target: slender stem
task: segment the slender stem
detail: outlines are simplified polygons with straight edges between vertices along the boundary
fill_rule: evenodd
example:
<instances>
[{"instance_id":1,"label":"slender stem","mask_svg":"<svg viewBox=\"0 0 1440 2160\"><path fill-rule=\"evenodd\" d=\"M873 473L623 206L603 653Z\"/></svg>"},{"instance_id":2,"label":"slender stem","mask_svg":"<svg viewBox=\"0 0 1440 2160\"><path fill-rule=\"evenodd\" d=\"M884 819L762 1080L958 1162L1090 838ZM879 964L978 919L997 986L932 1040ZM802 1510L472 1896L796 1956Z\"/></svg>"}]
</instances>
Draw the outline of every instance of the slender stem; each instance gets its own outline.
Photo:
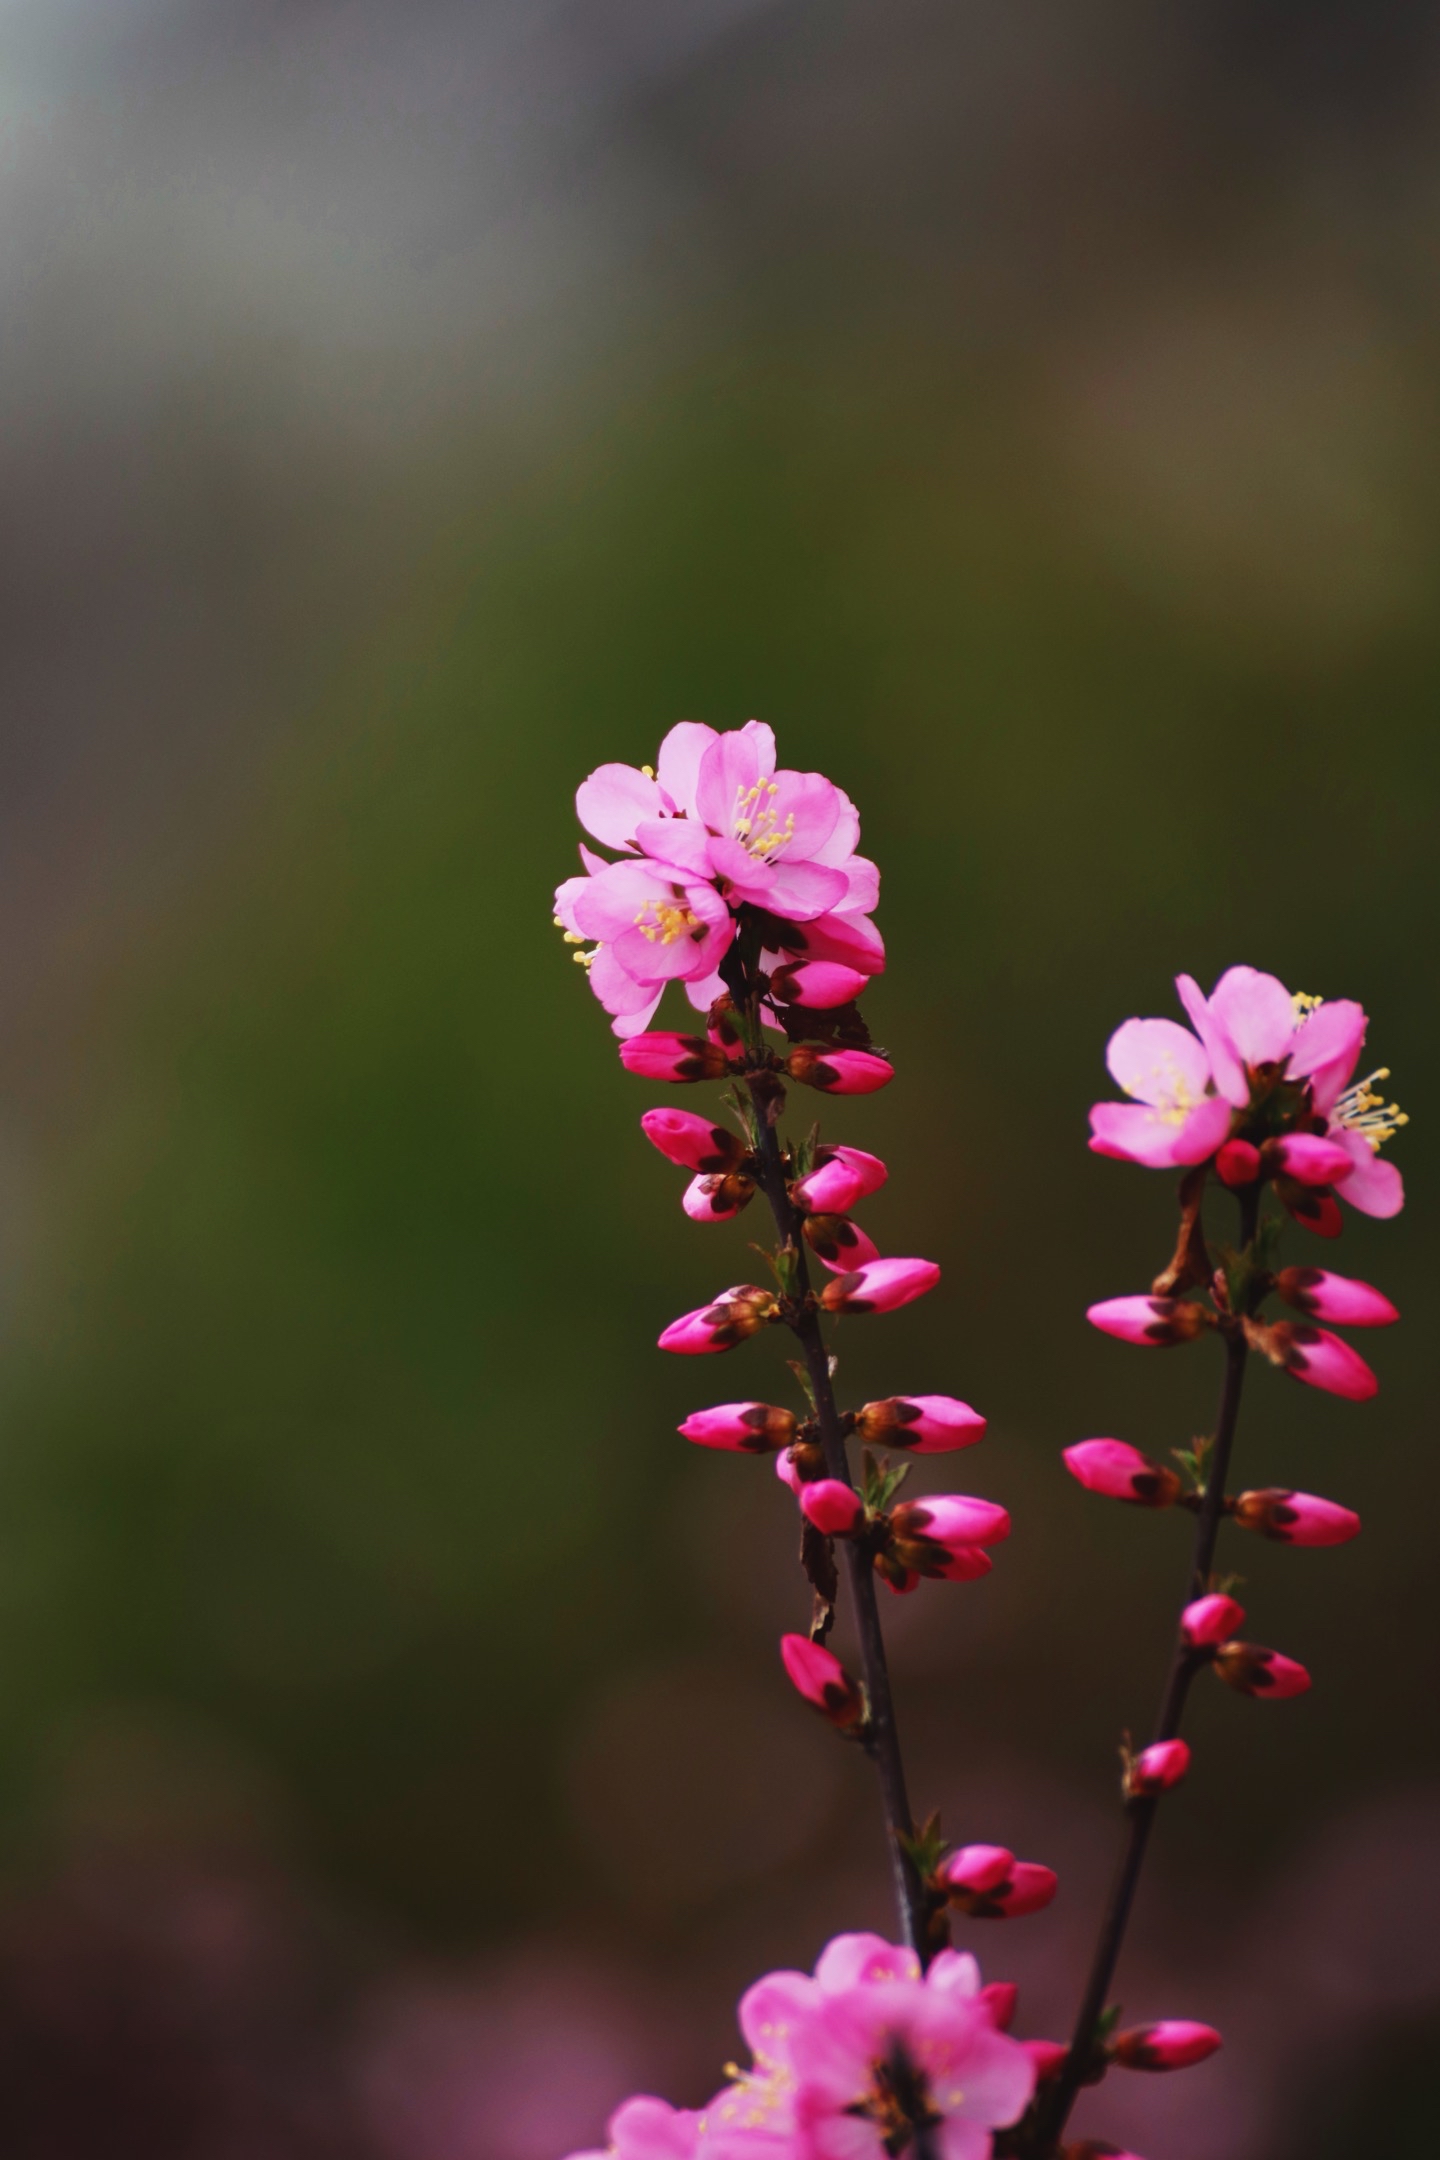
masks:
<instances>
[{"instance_id":1,"label":"slender stem","mask_svg":"<svg viewBox=\"0 0 1440 2160\"><path fill-rule=\"evenodd\" d=\"M856 1621L864 1680L869 1700L871 1749L877 1768L888 1835L893 1885L902 1935L924 1964L933 1953L928 1902L921 1879L904 1841L913 1835L914 1823L908 1796L871 1560L850 1538L840 1540ZM778 1138L767 1115L768 1103L752 1086L758 1136L758 1180L770 1205L781 1244L794 1250L797 1317L790 1323L803 1351L827 1473L853 1486L842 1426L831 1379L829 1355L816 1306L812 1298L800 1215L789 1194Z\"/></svg>"},{"instance_id":2,"label":"slender stem","mask_svg":"<svg viewBox=\"0 0 1440 2160\"><path fill-rule=\"evenodd\" d=\"M1096 2029L1108 2001L1158 1807L1159 1795L1139 1796L1127 1802L1128 1831L1105 1912L1064 2068L1040 2110L1036 2150L1043 2156L1054 2152L1073 2108L1092 2052ZM1183 1607L1206 1592L1212 1570L1247 1361L1247 1343L1239 1325L1224 1332L1225 1365L1213 1444L1206 1470L1206 1484L1198 1515ZM1154 1742L1172 1740L1178 1735L1191 1683L1203 1663L1185 1644L1179 1625L1154 1734ZM1242 1245L1249 1248L1256 1230L1257 1196L1252 1190L1241 1195Z\"/></svg>"}]
</instances>

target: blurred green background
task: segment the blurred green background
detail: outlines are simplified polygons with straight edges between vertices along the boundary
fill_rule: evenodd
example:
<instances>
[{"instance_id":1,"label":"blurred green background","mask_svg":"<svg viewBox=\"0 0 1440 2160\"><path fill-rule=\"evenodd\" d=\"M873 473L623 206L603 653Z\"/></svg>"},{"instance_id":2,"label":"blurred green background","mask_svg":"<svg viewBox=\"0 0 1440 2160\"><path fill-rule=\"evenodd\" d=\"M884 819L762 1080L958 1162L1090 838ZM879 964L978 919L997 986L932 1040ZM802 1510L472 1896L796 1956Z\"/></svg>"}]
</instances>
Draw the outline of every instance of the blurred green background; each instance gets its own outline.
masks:
<instances>
[{"instance_id":1,"label":"blurred green background","mask_svg":"<svg viewBox=\"0 0 1440 2160\"><path fill-rule=\"evenodd\" d=\"M1080 2120L1161 2160L1273 2160L1430 2151L1428 2057L1440 1987L1430 1335L1437 726L1433 37L1408 10L1041 10L1028 29L983 8L307 9L23 6L0 10L13 203L6 855L0 891L6 1209L0 1462L0 2103L15 2154L539 2160L587 2142L634 2084L698 2100L729 2053L737 1987L887 1913L870 1773L795 1711L773 1641L806 1614L789 1505L764 1466L687 1451L674 1424L703 1401L789 1386L778 1343L696 1367L653 1350L664 1322L752 1269L743 1228L698 1229L636 1121L663 1093L630 1079L550 920L550 889L574 867L573 787L599 761L646 761L674 718L772 722L786 763L826 769L859 803L891 962L866 1004L900 1077L882 1098L824 1107L826 1134L877 1148L892 1174L865 1217L883 1249L939 1259L940 1293L899 1317L840 1324L841 1392L956 1391L992 1418L984 1448L921 1476L1004 1500L1017 1525L990 1581L886 1604L917 1801L1062 1869L1061 1901L1023 1929L971 1928L988 1974L1021 1979L1023 2031L1062 2030L1115 1845L1114 1746L1153 1714L1186 1529L1082 1496L1057 1451L1095 1432L1164 1452L1208 1425L1219 1356L1138 1357L1086 1330L1088 1301L1143 1286L1170 1250L1170 1182L1086 1153L1108 1031L1243 958L1312 993L1359 996L1412 1124L1395 1145L1411 1204L1320 1255L1392 1292L1408 1324L1372 1344L1383 1393L1360 1409L1256 1372L1239 1441L1243 1481L1305 1485L1360 1508L1364 1538L1332 1554L1229 1540L1254 1636L1306 1659L1316 1692L1279 1709L1196 1690L1197 1769L1167 1815L1121 1982L1128 2012L1213 2018L1230 2046L1193 2079L1112 2081Z\"/></svg>"}]
</instances>

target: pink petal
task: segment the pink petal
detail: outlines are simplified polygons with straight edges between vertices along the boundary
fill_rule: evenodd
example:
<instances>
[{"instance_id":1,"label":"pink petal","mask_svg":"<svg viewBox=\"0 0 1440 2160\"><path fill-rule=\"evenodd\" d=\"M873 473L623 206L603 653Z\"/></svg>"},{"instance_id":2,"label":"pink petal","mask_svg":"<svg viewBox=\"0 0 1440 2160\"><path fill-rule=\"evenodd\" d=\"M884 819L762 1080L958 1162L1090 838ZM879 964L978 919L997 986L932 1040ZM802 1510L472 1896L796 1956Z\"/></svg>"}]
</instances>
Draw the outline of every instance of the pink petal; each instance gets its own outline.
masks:
<instances>
[{"instance_id":1,"label":"pink petal","mask_svg":"<svg viewBox=\"0 0 1440 2160\"><path fill-rule=\"evenodd\" d=\"M1167 1019L1130 1019L1114 1032L1107 1047L1106 1061L1113 1078L1126 1094L1144 1104L1188 1107L1204 1095L1210 1076L1210 1062L1202 1045L1190 1031Z\"/></svg>"},{"instance_id":2,"label":"pink petal","mask_svg":"<svg viewBox=\"0 0 1440 2160\"><path fill-rule=\"evenodd\" d=\"M1310 1012L1295 1034L1288 1069L1293 1077L1310 1077L1315 1107L1327 1114L1350 1078L1366 1035L1367 1017L1361 1005L1351 1000L1328 1001Z\"/></svg>"},{"instance_id":3,"label":"pink petal","mask_svg":"<svg viewBox=\"0 0 1440 2160\"><path fill-rule=\"evenodd\" d=\"M858 1985L896 1980L915 1980L920 1978L919 1961L910 1949L891 1944L879 1935L858 1932L839 1935L826 1946L815 1968L815 1981L825 1994L835 1994Z\"/></svg>"},{"instance_id":4,"label":"pink petal","mask_svg":"<svg viewBox=\"0 0 1440 2160\"><path fill-rule=\"evenodd\" d=\"M753 719L741 729L719 733L705 749L699 763L695 791L696 810L701 820L717 835L731 836L741 800L757 783L769 780L775 769L775 741L770 727Z\"/></svg>"},{"instance_id":5,"label":"pink petal","mask_svg":"<svg viewBox=\"0 0 1440 2160\"><path fill-rule=\"evenodd\" d=\"M599 766L577 789L576 808L582 824L602 844L619 849L631 849L635 828L641 819L657 816L661 806L658 784L637 769L617 762Z\"/></svg>"},{"instance_id":6,"label":"pink petal","mask_svg":"<svg viewBox=\"0 0 1440 2160\"><path fill-rule=\"evenodd\" d=\"M885 955L883 940L875 926L866 916L841 909L824 915L796 930L791 949L799 951L809 958L838 961L868 975L878 975L884 971Z\"/></svg>"},{"instance_id":7,"label":"pink petal","mask_svg":"<svg viewBox=\"0 0 1440 2160\"><path fill-rule=\"evenodd\" d=\"M692 817L696 816L696 792L700 765L705 752L717 738L716 731L704 723L680 722L670 729L661 744L657 759L657 776L660 787L675 809Z\"/></svg>"},{"instance_id":8,"label":"pink petal","mask_svg":"<svg viewBox=\"0 0 1440 2160\"><path fill-rule=\"evenodd\" d=\"M1346 1201L1362 1212L1375 1218L1388 1219L1398 1214L1404 1206L1403 1178L1395 1165L1373 1150L1363 1135L1344 1128L1331 1126L1328 1137L1338 1140L1350 1157L1353 1169L1340 1188Z\"/></svg>"},{"instance_id":9,"label":"pink petal","mask_svg":"<svg viewBox=\"0 0 1440 2160\"><path fill-rule=\"evenodd\" d=\"M809 922L840 906L847 896L848 882L845 872L817 864L790 860L784 855L775 860L773 876L762 904L778 915L795 922Z\"/></svg>"},{"instance_id":10,"label":"pink petal","mask_svg":"<svg viewBox=\"0 0 1440 2160\"><path fill-rule=\"evenodd\" d=\"M1137 1103L1100 1103L1091 1107L1092 1151L1152 1168L1171 1168L1205 1161L1223 1142L1229 1129L1231 1109L1224 1096L1207 1096L1182 1118L1172 1112Z\"/></svg>"},{"instance_id":11,"label":"pink petal","mask_svg":"<svg viewBox=\"0 0 1440 2160\"><path fill-rule=\"evenodd\" d=\"M1244 1107L1249 1101L1249 1085L1242 1061L1229 1037L1192 976L1182 974L1176 978L1176 989L1209 1059L1215 1083L1221 1094L1236 1107Z\"/></svg>"},{"instance_id":12,"label":"pink petal","mask_svg":"<svg viewBox=\"0 0 1440 2160\"><path fill-rule=\"evenodd\" d=\"M1281 1061L1292 1050L1296 1028L1296 1012L1290 994L1276 977L1245 966L1228 969L1217 984L1209 1000L1210 1010L1241 1059L1250 1067Z\"/></svg>"},{"instance_id":13,"label":"pink petal","mask_svg":"<svg viewBox=\"0 0 1440 2160\"><path fill-rule=\"evenodd\" d=\"M824 844L812 850L812 858L827 865L853 871L856 866L852 859L859 844L860 820L854 804L841 788L834 786L837 814L834 826Z\"/></svg>"},{"instance_id":14,"label":"pink petal","mask_svg":"<svg viewBox=\"0 0 1440 2160\"><path fill-rule=\"evenodd\" d=\"M644 856L657 863L675 866L693 878L707 879L713 874L709 853L710 837L702 824L684 817L655 817L641 820L635 828L634 839Z\"/></svg>"}]
</instances>

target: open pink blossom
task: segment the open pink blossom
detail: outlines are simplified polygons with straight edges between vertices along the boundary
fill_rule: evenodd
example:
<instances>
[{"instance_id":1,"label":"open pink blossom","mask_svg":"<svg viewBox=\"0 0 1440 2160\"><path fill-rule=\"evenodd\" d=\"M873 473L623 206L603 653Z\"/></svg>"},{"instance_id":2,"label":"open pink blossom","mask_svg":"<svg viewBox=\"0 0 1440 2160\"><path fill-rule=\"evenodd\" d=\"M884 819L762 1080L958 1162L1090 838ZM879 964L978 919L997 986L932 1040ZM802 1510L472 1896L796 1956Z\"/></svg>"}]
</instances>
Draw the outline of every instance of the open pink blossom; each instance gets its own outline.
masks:
<instances>
[{"instance_id":1,"label":"open pink blossom","mask_svg":"<svg viewBox=\"0 0 1440 2160\"><path fill-rule=\"evenodd\" d=\"M849 1273L831 1278L821 1293L821 1304L832 1313L888 1312L908 1304L933 1289L940 1277L939 1265L920 1258L891 1258L874 1260Z\"/></svg>"},{"instance_id":2,"label":"open pink blossom","mask_svg":"<svg viewBox=\"0 0 1440 2160\"><path fill-rule=\"evenodd\" d=\"M1278 1542L1310 1547L1328 1547L1347 1542L1360 1533L1361 1521L1357 1513L1326 1498L1285 1488L1269 1488L1243 1492L1233 1504L1233 1519L1240 1525Z\"/></svg>"},{"instance_id":3,"label":"open pink blossom","mask_svg":"<svg viewBox=\"0 0 1440 2160\"><path fill-rule=\"evenodd\" d=\"M1391 1325L1400 1318L1397 1308L1383 1293L1369 1284L1317 1268L1291 1267L1281 1270L1275 1279L1275 1290L1288 1305L1311 1316L1340 1325L1370 1327Z\"/></svg>"},{"instance_id":4,"label":"open pink blossom","mask_svg":"<svg viewBox=\"0 0 1440 2160\"><path fill-rule=\"evenodd\" d=\"M1098 1103L1090 1111L1093 1151L1159 1169L1205 1162L1227 1138L1231 1121L1230 1104L1211 1089L1211 1064L1201 1041L1173 1020L1130 1019L1114 1032L1107 1047L1107 1064L1114 1079L1132 1101Z\"/></svg>"},{"instance_id":5,"label":"open pink blossom","mask_svg":"<svg viewBox=\"0 0 1440 2160\"><path fill-rule=\"evenodd\" d=\"M949 1452L978 1443L987 1431L987 1420L962 1400L940 1395L897 1396L868 1403L856 1414L856 1433L866 1443L897 1447L919 1454Z\"/></svg>"},{"instance_id":6,"label":"open pink blossom","mask_svg":"<svg viewBox=\"0 0 1440 2160\"><path fill-rule=\"evenodd\" d=\"M1109 1438L1096 1438L1073 1444L1062 1452L1067 1469L1088 1491L1132 1504L1155 1508L1170 1506L1179 1498L1183 1487L1176 1471L1151 1459L1129 1444Z\"/></svg>"},{"instance_id":7,"label":"open pink blossom","mask_svg":"<svg viewBox=\"0 0 1440 2160\"><path fill-rule=\"evenodd\" d=\"M794 1439L797 1423L794 1413L781 1407L751 1401L720 1405L691 1413L677 1430L696 1445L727 1451L765 1453L788 1447Z\"/></svg>"},{"instance_id":8,"label":"open pink blossom","mask_svg":"<svg viewBox=\"0 0 1440 2160\"><path fill-rule=\"evenodd\" d=\"M692 979L713 974L733 938L734 923L725 902L708 883L643 859L610 863L590 877L574 899L573 914L578 931L604 946L624 972L640 984Z\"/></svg>"},{"instance_id":9,"label":"open pink blossom","mask_svg":"<svg viewBox=\"0 0 1440 2160\"><path fill-rule=\"evenodd\" d=\"M808 1212L848 1214L858 1200L868 1196L885 1184L888 1174L885 1164L876 1156L850 1146L826 1146L818 1149L813 1169L792 1187L793 1196Z\"/></svg>"}]
</instances>

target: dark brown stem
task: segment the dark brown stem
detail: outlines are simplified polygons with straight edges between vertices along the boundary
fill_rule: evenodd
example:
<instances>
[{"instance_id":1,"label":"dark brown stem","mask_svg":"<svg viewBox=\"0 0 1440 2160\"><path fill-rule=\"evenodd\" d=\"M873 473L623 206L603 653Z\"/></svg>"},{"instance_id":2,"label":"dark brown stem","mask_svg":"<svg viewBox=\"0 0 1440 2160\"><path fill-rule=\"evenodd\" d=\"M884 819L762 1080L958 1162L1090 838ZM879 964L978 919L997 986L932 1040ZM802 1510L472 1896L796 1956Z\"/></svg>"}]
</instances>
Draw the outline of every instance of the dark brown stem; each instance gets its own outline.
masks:
<instances>
[{"instance_id":1,"label":"dark brown stem","mask_svg":"<svg viewBox=\"0 0 1440 2160\"><path fill-rule=\"evenodd\" d=\"M925 1964L937 1949L926 1892L905 1842L914 1832L870 1556L848 1538L840 1540L854 1610L870 1713L869 1739L880 1782L894 1890L903 1938ZM795 1316L790 1323L803 1351L828 1476L853 1485L842 1426L832 1384L829 1356L816 1303L811 1295L801 1217L790 1196L779 1141L767 1114L773 1102L751 1085L757 1130L758 1182L765 1193L782 1247L794 1252Z\"/></svg>"},{"instance_id":2,"label":"dark brown stem","mask_svg":"<svg viewBox=\"0 0 1440 2160\"><path fill-rule=\"evenodd\" d=\"M1055 2152L1093 2055L1095 2033L1108 2001L1158 1807L1158 1794L1127 1801L1128 1829L1120 1863L1111 1891L1064 2067L1051 2092L1042 2099L1034 2152L1047 2158ZM1197 1520L1183 1608L1209 1588L1248 1355L1243 1329L1233 1320L1224 1333L1225 1366L1213 1444L1206 1467L1206 1482ZM1177 1738L1191 1683L1205 1661L1186 1646L1179 1625L1153 1739L1156 1743ZM1255 1236L1259 1194L1252 1190L1241 1196L1242 1246L1248 1249Z\"/></svg>"}]
</instances>

